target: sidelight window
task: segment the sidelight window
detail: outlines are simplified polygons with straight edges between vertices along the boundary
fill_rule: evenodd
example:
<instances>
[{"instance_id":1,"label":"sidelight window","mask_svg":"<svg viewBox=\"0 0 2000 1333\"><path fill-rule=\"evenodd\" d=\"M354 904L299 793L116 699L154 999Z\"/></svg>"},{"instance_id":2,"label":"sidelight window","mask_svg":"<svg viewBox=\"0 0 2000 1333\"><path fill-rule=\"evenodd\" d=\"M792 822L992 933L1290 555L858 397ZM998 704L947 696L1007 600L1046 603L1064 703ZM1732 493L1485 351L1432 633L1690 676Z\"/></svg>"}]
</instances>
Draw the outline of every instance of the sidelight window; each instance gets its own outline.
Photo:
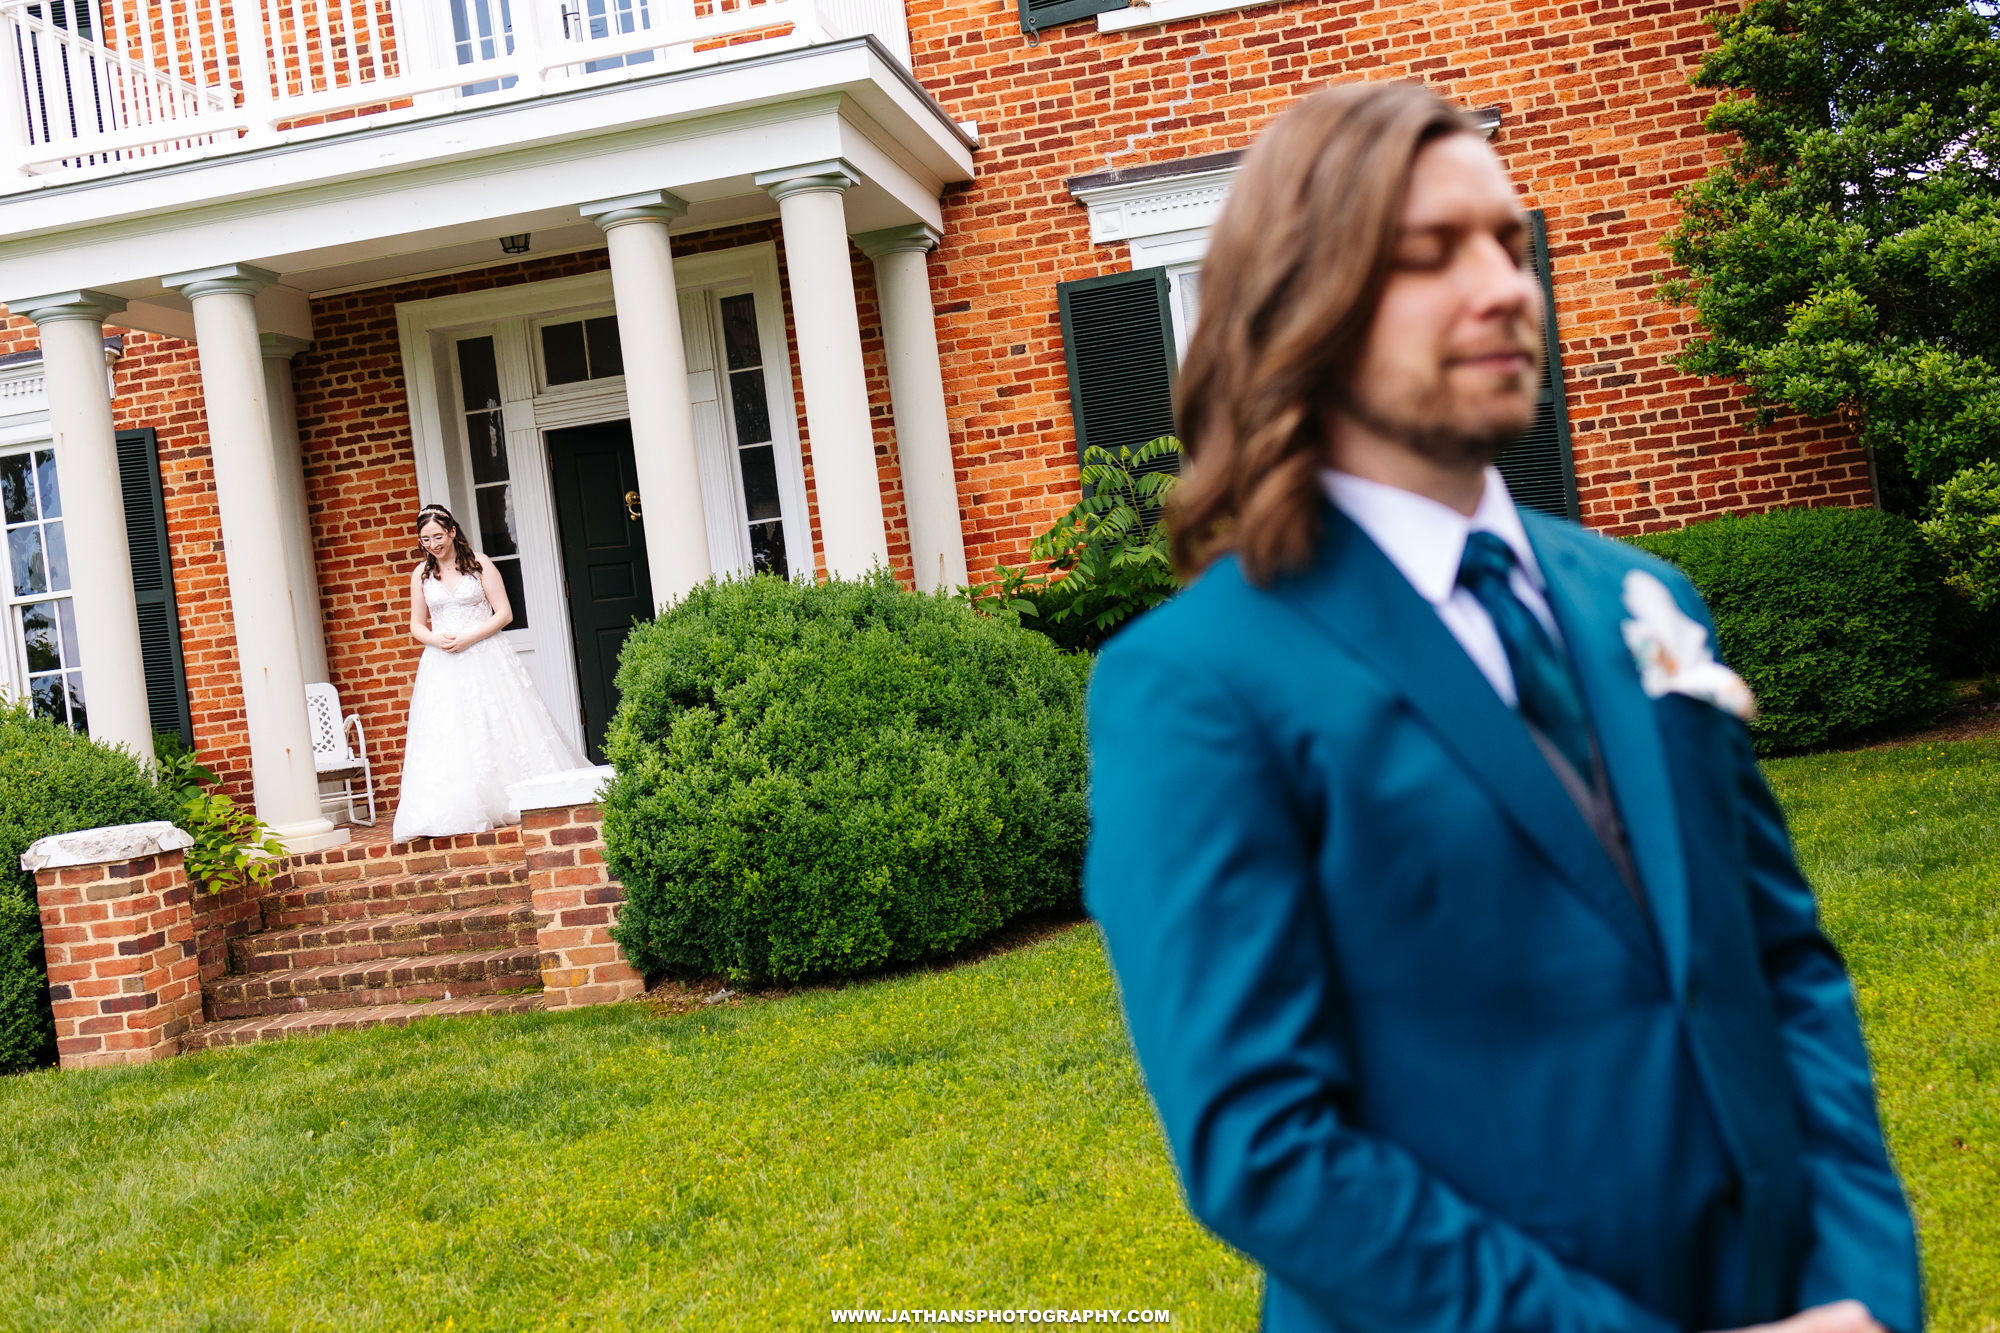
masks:
<instances>
[{"instance_id":1,"label":"sidelight window","mask_svg":"<svg viewBox=\"0 0 2000 1333\"><path fill-rule=\"evenodd\" d=\"M510 630L529 626L520 561L520 538L509 460L494 341L491 335L458 340L456 347L480 550L494 563L514 612Z\"/></svg>"},{"instance_id":2,"label":"sidelight window","mask_svg":"<svg viewBox=\"0 0 2000 1333\"><path fill-rule=\"evenodd\" d=\"M789 577L773 432L754 294L725 296L719 302L728 380L728 398L753 567L756 572Z\"/></svg>"},{"instance_id":3,"label":"sidelight window","mask_svg":"<svg viewBox=\"0 0 2000 1333\"><path fill-rule=\"evenodd\" d=\"M9 611L23 654L24 676L34 712L84 732L88 727L73 608L65 526L53 451L47 448L0 455L0 515L4 515Z\"/></svg>"}]
</instances>

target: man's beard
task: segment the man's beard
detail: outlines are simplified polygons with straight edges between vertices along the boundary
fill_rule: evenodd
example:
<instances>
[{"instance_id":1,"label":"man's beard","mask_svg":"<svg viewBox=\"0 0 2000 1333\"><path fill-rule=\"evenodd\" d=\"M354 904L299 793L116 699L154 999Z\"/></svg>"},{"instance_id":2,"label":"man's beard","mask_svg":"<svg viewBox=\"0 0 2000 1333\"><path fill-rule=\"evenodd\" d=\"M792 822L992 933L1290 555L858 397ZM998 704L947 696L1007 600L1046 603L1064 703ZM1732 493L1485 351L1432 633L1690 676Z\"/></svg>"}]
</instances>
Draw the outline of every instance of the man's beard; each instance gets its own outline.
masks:
<instances>
[{"instance_id":1,"label":"man's beard","mask_svg":"<svg viewBox=\"0 0 2000 1333\"><path fill-rule=\"evenodd\" d=\"M1436 464L1454 468L1472 464L1483 466L1495 461L1525 434L1525 427L1492 425L1472 427L1428 416L1420 411L1392 415L1380 405L1350 391L1343 406L1346 414L1372 433L1398 443Z\"/></svg>"}]
</instances>

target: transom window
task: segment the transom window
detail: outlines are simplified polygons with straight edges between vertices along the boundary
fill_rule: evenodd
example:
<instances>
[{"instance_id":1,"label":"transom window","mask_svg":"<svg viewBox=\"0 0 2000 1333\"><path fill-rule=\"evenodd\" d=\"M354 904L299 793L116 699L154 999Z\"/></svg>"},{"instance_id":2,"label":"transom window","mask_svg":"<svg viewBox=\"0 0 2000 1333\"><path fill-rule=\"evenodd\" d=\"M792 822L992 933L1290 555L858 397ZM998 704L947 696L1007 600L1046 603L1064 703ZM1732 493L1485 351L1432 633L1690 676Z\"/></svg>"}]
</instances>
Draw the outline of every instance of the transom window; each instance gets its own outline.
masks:
<instances>
[{"instance_id":1,"label":"transom window","mask_svg":"<svg viewBox=\"0 0 2000 1333\"><path fill-rule=\"evenodd\" d=\"M39 714L83 731L88 729L73 607L65 527L53 450L45 448L0 455L0 516L4 516L8 574L7 599L22 650L24 673L33 708Z\"/></svg>"},{"instance_id":2,"label":"transom window","mask_svg":"<svg viewBox=\"0 0 2000 1333\"><path fill-rule=\"evenodd\" d=\"M567 322L542 325L540 335L545 385L550 387L624 375L622 348L615 314Z\"/></svg>"},{"instance_id":3,"label":"transom window","mask_svg":"<svg viewBox=\"0 0 2000 1333\"><path fill-rule=\"evenodd\" d=\"M458 340L456 348L474 494L479 549L494 563L514 612L510 630L529 627L520 560L520 542L501 400L500 380L492 335Z\"/></svg>"}]
</instances>

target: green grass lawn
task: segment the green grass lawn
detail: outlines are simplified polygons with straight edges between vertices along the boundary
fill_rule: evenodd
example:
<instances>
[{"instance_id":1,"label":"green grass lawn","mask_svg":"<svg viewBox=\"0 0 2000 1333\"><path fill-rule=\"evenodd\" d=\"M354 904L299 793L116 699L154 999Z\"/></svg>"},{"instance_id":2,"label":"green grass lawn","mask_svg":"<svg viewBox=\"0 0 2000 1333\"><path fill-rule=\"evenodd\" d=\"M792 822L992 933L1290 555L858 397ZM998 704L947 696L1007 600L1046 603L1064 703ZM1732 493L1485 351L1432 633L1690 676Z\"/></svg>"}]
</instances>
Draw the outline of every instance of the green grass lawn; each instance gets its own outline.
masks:
<instances>
[{"instance_id":1,"label":"green grass lawn","mask_svg":"<svg viewBox=\"0 0 2000 1333\"><path fill-rule=\"evenodd\" d=\"M1993 1333L2000 1328L2000 741L1968 741L1775 761L1767 767L1789 812L1803 861L1818 887L1826 926L1849 958L1875 1063L1889 1140L1918 1217L1926 1260L1935 1333Z\"/></svg>"},{"instance_id":2,"label":"green grass lawn","mask_svg":"<svg viewBox=\"0 0 2000 1333\"><path fill-rule=\"evenodd\" d=\"M1087 927L971 966L672 1018L634 1007L468 1021L206 1054L142 1069L0 1078L0 1329L820 1329L832 1307L1164 1307L1185 1328L1253 1328L1257 1274L1187 1219L1128 1051L1096 934ZM1856 968L1895 1150L1923 1221L1938 1333L1996 1333L2000 1295L2000 741L1785 760L1771 765L1835 933Z\"/></svg>"}]
</instances>

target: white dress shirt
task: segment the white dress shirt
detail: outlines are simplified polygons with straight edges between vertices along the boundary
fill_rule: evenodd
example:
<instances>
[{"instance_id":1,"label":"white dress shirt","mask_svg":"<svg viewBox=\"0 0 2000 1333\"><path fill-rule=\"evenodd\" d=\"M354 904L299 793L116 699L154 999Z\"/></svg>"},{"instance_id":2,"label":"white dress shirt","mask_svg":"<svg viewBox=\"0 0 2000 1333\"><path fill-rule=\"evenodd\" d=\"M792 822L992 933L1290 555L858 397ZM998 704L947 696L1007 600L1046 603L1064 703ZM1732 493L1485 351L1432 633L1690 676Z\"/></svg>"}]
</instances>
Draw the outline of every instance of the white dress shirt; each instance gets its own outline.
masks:
<instances>
[{"instance_id":1,"label":"white dress shirt","mask_svg":"<svg viewBox=\"0 0 2000 1333\"><path fill-rule=\"evenodd\" d=\"M1422 598L1431 604L1444 624L1507 705L1516 706L1517 692L1502 641L1486 609L1456 579L1470 532L1489 531L1503 540L1518 558L1510 576L1510 587L1560 645L1561 640L1544 593L1545 582L1521 521L1498 468L1485 469L1485 487L1477 509L1469 518L1442 503L1415 493L1331 469L1322 473L1322 485L1330 500L1368 535Z\"/></svg>"}]
</instances>

